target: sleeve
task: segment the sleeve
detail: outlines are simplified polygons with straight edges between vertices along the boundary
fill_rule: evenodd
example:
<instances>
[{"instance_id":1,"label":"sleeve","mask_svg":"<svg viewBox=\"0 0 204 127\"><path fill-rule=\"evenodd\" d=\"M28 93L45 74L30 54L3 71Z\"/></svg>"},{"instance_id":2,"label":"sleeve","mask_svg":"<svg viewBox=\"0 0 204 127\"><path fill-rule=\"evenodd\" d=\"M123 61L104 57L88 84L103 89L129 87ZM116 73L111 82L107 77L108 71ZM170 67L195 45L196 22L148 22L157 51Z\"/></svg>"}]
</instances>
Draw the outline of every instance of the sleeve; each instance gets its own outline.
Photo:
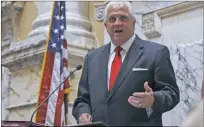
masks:
<instances>
[{"instance_id":1,"label":"sleeve","mask_svg":"<svg viewBox=\"0 0 204 127\"><path fill-rule=\"evenodd\" d=\"M78 123L78 120L81 114L86 113L91 114L90 96L89 93L88 76L88 55L86 55L84 62L84 64L81 77L79 82L77 98L76 99L74 102L72 113L75 118L77 121Z\"/></svg>"},{"instance_id":2,"label":"sleeve","mask_svg":"<svg viewBox=\"0 0 204 127\"><path fill-rule=\"evenodd\" d=\"M165 46L163 46L159 51L156 57L154 68L154 93L153 91L154 101L153 105L151 108L152 111L152 115L155 115L163 113L172 109L179 103L180 97L179 89L177 85L175 76L174 72L170 58L170 54L168 48Z\"/></svg>"}]
</instances>

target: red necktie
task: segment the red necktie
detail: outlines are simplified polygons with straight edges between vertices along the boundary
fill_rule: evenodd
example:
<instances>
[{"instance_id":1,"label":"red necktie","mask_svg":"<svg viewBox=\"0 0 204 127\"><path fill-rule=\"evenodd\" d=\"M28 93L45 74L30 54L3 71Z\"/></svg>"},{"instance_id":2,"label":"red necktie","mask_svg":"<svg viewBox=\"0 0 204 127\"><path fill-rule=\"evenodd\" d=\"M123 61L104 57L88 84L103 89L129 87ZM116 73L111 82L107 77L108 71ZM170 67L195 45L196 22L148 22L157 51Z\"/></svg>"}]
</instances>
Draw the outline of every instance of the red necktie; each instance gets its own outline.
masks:
<instances>
[{"instance_id":1,"label":"red necktie","mask_svg":"<svg viewBox=\"0 0 204 127\"><path fill-rule=\"evenodd\" d=\"M116 53L114 59L112 63L111 70L110 78L109 83L109 91L111 91L113 87L115 81L119 71L122 64L122 59L120 53L120 52L122 49L119 45L115 50Z\"/></svg>"}]
</instances>

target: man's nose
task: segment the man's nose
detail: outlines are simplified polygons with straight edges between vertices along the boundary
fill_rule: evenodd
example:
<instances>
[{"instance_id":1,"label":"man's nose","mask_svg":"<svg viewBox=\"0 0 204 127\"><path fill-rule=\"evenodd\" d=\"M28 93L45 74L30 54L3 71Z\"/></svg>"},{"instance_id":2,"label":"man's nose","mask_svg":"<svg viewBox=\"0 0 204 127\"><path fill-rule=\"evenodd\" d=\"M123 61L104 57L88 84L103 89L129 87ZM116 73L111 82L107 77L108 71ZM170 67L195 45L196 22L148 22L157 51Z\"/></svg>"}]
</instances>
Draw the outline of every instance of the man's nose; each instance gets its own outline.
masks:
<instances>
[{"instance_id":1,"label":"man's nose","mask_svg":"<svg viewBox=\"0 0 204 127\"><path fill-rule=\"evenodd\" d=\"M117 18L116 19L116 20L114 24L117 25L121 25L122 23L122 22L119 17Z\"/></svg>"}]
</instances>

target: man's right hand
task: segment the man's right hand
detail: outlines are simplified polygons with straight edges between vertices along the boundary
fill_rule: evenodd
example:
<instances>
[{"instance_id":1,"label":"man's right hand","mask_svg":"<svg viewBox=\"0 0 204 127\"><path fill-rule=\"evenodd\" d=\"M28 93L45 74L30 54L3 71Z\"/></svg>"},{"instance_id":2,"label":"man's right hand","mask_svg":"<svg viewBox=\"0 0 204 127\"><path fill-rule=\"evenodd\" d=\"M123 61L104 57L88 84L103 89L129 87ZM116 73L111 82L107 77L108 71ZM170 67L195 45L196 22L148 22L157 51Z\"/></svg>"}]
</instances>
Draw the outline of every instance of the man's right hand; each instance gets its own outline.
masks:
<instances>
[{"instance_id":1,"label":"man's right hand","mask_svg":"<svg viewBox=\"0 0 204 127\"><path fill-rule=\"evenodd\" d=\"M85 113L81 114L81 116L79 118L79 124L87 124L92 123L92 119L91 115L87 113Z\"/></svg>"}]
</instances>

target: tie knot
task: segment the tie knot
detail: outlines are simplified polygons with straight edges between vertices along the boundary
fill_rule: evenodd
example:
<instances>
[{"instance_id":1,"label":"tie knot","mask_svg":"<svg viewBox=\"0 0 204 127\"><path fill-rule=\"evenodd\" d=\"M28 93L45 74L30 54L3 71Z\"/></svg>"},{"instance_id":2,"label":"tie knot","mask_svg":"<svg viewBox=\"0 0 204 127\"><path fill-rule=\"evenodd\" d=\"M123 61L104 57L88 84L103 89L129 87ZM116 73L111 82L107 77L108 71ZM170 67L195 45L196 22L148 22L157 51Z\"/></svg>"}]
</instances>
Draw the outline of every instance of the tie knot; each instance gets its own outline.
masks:
<instances>
[{"instance_id":1,"label":"tie knot","mask_svg":"<svg viewBox=\"0 0 204 127\"><path fill-rule=\"evenodd\" d=\"M118 56L119 56L122 49L119 45L118 47L116 47L115 51Z\"/></svg>"}]
</instances>

